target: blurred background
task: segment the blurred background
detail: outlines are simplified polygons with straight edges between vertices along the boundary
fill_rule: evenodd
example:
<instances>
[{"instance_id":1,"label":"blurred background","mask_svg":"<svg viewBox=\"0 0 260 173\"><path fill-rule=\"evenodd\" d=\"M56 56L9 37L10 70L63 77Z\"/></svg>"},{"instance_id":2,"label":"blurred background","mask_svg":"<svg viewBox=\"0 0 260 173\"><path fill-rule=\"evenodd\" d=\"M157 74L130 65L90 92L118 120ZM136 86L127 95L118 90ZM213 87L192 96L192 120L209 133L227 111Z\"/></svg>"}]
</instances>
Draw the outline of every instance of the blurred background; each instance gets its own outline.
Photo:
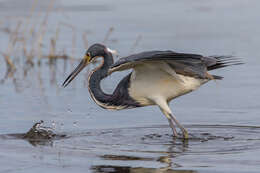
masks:
<instances>
[{"instance_id":1,"label":"blurred background","mask_svg":"<svg viewBox=\"0 0 260 173\"><path fill-rule=\"evenodd\" d=\"M12 140L12 147L9 140L0 140L2 147L0 151L0 164L5 166L0 171L16 171L18 167L22 172L34 171L46 167L55 172L64 171L67 164L68 168L101 172L107 170L121 171L125 169L138 172L150 172L156 170L131 170L132 166L147 168L159 168L166 163L157 161L157 156L150 162L127 162L128 168L122 167L126 162L119 161L115 163L118 167L96 167L89 169L94 164L87 162L99 155L94 152L83 159L87 164L82 163L82 158L78 152L82 150L92 150L89 144L85 143L88 138L85 133L94 129L99 130L121 128L133 128L137 127L149 132L146 127L155 127L155 133L161 134L161 129L157 127L168 123L157 107L148 107L130 110L114 111L105 110L97 106L90 98L87 87L87 75L96 65L84 70L65 90L61 85L65 78L76 66L89 46L95 43L101 43L119 52L119 56L115 59L131 54L149 50L172 50L177 52L202 54L206 56L213 55L230 55L241 58L245 65L230 67L211 72L225 77L222 81L210 82L203 86L197 91L174 100L171 104L171 108L180 122L186 126L201 125L233 125L254 127L259 125L260 95L259 51L260 39L259 18L260 2L256 0L247 1L239 0L181 0L164 0L158 1L152 0L132 1L100 0L95 1L85 0L0 0L0 128L0 134L25 133L34 123L44 120L45 124L52 127L58 133L68 134L75 138L54 143L55 148L35 148L24 142ZM214 170L239 172L246 168L253 172L258 170L260 164L255 157L258 150L252 153L242 152L248 164L245 168L239 162L246 162L238 159L241 155L230 155L229 161L237 160L233 165L229 162L217 162L219 159L200 165L209 159L205 156L197 165L192 165L195 156L177 159L178 165L172 164L167 169L177 168L181 170L196 171ZM103 89L108 93L112 92L120 79L129 72L115 73L103 81ZM66 156L59 160L56 152L57 148L66 150ZM151 150L156 152L166 145L163 141ZM123 130L122 139L118 136L119 141L124 140L127 135L127 130ZM132 132L136 138L141 139L143 133ZM5 160L10 157L17 162L7 164ZM163 133L170 133L170 129L162 128ZM72 159L68 153L78 153ZM22 151L29 151L33 148L34 153L30 154ZM227 135L232 130L223 128ZM84 149L75 149L79 144ZM73 135L84 133L78 138ZM140 146L136 146L131 150L140 149ZM97 146L95 151L103 151ZM228 164L220 168L219 164ZM234 148L236 144L228 144ZM104 160L112 160L109 156ZM245 136L256 132L249 132ZM76 145L72 140L77 140ZM236 132L232 137L240 133ZM200 168L204 166L210 168Z\"/></svg>"}]
</instances>

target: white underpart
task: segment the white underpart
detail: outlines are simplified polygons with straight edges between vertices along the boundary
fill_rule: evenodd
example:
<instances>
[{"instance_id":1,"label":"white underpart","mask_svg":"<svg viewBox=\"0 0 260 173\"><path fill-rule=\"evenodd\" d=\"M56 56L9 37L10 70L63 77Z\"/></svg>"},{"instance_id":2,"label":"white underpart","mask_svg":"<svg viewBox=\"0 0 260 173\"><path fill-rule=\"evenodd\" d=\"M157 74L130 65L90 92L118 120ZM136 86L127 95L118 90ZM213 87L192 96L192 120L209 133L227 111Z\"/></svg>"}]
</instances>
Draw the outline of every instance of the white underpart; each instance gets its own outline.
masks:
<instances>
[{"instance_id":1,"label":"white underpart","mask_svg":"<svg viewBox=\"0 0 260 173\"><path fill-rule=\"evenodd\" d=\"M115 50L113 50L107 47L107 49L106 47L107 51L111 53L111 54L118 55L118 52Z\"/></svg>"},{"instance_id":2,"label":"white underpart","mask_svg":"<svg viewBox=\"0 0 260 173\"><path fill-rule=\"evenodd\" d=\"M195 90L208 81L209 80L195 78L178 74L171 68L166 67L164 62L158 63L152 63L154 62L149 63L145 63L134 67L134 70L131 77L131 84L129 90L130 96L143 105L152 105L156 104L160 106L160 108L171 114L170 108L168 106L168 102L173 99L177 97L185 94Z\"/></svg>"}]
</instances>

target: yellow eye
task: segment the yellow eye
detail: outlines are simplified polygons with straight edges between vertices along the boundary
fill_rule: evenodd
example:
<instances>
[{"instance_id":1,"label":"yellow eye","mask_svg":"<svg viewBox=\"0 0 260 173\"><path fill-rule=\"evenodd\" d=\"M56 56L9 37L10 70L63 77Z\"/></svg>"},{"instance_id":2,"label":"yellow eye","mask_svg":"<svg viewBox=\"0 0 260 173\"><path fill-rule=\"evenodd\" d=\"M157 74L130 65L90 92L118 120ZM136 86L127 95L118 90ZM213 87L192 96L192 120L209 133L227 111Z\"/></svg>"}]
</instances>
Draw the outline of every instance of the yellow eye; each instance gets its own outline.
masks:
<instances>
[{"instance_id":1,"label":"yellow eye","mask_svg":"<svg viewBox=\"0 0 260 173\"><path fill-rule=\"evenodd\" d=\"M91 58L90 53L87 53L84 58L84 60L85 58L87 62L91 62L90 61Z\"/></svg>"}]
</instances>

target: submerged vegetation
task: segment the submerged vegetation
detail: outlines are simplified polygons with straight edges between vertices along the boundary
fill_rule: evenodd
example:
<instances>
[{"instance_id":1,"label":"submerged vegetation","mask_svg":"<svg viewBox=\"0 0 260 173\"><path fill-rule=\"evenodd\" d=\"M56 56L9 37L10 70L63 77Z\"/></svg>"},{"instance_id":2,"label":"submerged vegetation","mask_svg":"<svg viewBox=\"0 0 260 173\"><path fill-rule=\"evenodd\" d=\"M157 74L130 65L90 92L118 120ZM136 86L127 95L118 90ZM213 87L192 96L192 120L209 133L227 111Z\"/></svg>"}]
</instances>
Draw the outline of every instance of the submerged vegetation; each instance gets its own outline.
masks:
<instances>
[{"instance_id":1,"label":"submerged vegetation","mask_svg":"<svg viewBox=\"0 0 260 173\"><path fill-rule=\"evenodd\" d=\"M2 20L0 17L0 34L3 40L4 37L7 47L0 47L0 55L3 59L6 65L5 74L0 76L0 83L4 84L8 79L12 79L16 91L19 92L27 87L19 81L26 81L28 74L33 73L39 81L40 88L42 88L43 82L41 71L42 64L47 64L49 68L49 75L50 83L57 86L60 86L56 79L56 73L62 69L63 73L65 73L68 65L72 66L74 62L80 60L76 56L76 47L83 47L87 49L89 45L88 38L89 31L87 30L80 33L78 28L72 24L66 22L62 19L60 20L55 20L55 24L49 22L52 17L52 12L58 13L66 19L68 16L63 8L60 6L55 5L55 0L50 0L45 11L37 11L36 8L39 4L39 0L34 0L30 12L25 17L13 16L5 16ZM70 46L64 47L58 44L63 42L61 32L67 32L71 38L69 45ZM110 37L114 30L114 27L110 27L105 32L104 38L102 42L105 44L109 41ZM130 50L132 52L140 41L142 36L138 36ZM33 19L37 15L37 20ZM84 84L88 83L85 79ZM77 40L79 36L81 40Z\"/></svg>"},{"instance_id":2,"label":"submerged vegetation","mask_svg":"<svg viewBox=\"0 0 260 173\"><path fill-rule=\"evenodd\" d=\"M6 64L6 72L4 76L1 80L1 83L4 83L8 78L12 78L15 84L16 79L19 78L19 74L23 74L22 77L26 79L28 72L34 68L40 68L43 61L47 60L50 67L51 73L51 83L55 83L56 69L56 62L59 58L64 61L64 68L66 65L68 60L72 62L72 61L76 60L73 50L70 54L65 48L62 52L57 52L57 43L60 38L60 34L61 30L65 27L69 28L72 32L72 38L71 45L72 51L76 46L76 29L73 25L66 23L57 21L56 25L55 34L49 38L45 38L47 34L49 27L54 27L49 25L49 19L52 11L58 9L54 9L54 0L51 0L48 5L48 7L44 14L35 11L38 1L34 0L32 5L31 10L28 16L22 18L17 16L7 17L0 22L0 31L7 36L9 40L6 50L0 50L0 52ZM86 48L87 46L87 42L86 33L81 34ZM39 16L41 19L41 22L33 20L33 15ZM49 50L45 49L49 46Z\"/></svg>"}]
</instances>

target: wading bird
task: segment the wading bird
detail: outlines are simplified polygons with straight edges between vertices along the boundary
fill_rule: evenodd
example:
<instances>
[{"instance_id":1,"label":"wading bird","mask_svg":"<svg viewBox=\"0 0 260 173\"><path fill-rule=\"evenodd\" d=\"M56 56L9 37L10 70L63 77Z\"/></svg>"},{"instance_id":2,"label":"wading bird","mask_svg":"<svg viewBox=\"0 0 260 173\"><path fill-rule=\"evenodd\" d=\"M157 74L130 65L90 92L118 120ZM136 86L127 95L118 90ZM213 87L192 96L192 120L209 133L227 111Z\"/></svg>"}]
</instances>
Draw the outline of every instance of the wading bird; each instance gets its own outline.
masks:
<instances>
[{"instance_id":1,"label":"wading bird","mask_svg":"<svg viewBox=\"0 0 260 173\"><path fill-rule=\"evenodd\" d=\"M87 50L83 59L73 72L68 76L62 85L65 87L76 77L81 70L96 59L100 57L102 60L101 64L90 73L88 80L88 89L93 100L101 107L107 109L115 109L117 110L129 108L134 108L152 105L158 105L163 114L167 117L170 126L173 132L173 136L178 137L176 126L179 127L182 132L182 137L187 140L188 136L188 132L177 120L169 107L168 103L175 98L193 91L200 87L203 84L211 80L219 80L224 77L209 74L208 71L228 66L241 64L239 61L232 57L226 56L215 56L207 57L195 54L178 53L171 51L149 51L131 55L127 57L121 58L113 64L112 50L101 44L94 44ZM133 69L133 71L121 80L112 94L108 94L103 92L100 85L101 80L105 78L113 72L126 70L128 69Z\"/></svg>"}]
</instances>

